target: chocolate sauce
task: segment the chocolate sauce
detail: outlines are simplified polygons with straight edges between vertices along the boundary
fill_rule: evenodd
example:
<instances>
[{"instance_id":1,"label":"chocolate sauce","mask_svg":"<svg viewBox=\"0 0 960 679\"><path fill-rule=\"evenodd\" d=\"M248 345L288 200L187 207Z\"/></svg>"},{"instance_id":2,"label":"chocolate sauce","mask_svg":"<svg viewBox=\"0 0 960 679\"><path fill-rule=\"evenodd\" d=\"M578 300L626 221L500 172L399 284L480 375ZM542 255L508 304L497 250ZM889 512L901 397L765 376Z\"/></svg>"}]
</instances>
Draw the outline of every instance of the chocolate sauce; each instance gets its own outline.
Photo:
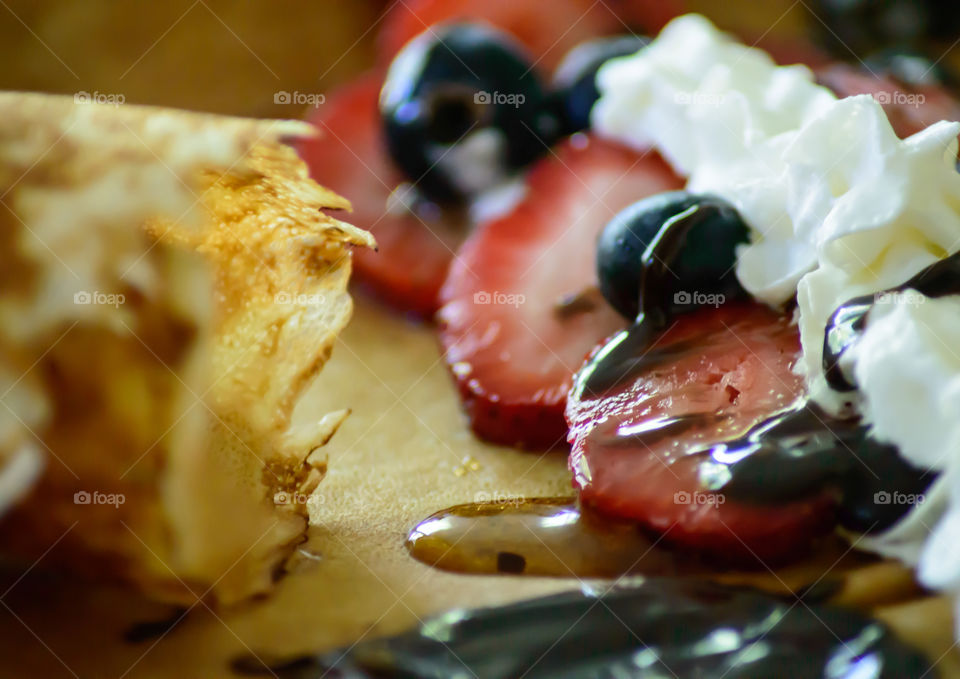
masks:
<instances>
[{"instance_id":1,"label":"chocolate sauce","mask_svg":"<svg viewBox=\"0 0 960 679\"><path fill-rule=\"evenodd\" d=\"M840 525L853 530L868 532L885 530L907 513L913 505L909 498L919 499L936 477L936 473L913 467L899 456L895 447L882 444L867 435L867 428L855 419L836 419L810 402L802 402L761 422L740 438L716 444L702 454L701 479L709 489L741 501L755 503L777 503L819 494L826 488L837 494ZM663 334L667 316L660 306L652 317L641 315L635 325L613 337L582 369L576 379L571 398L597 397L662 364L696 350L694 340L674 342L658 348L657 341ZM823 364L828 382L837 391L851 391L857 388L839 366L843 353L857 341L868 321L869 311L882 297L912 289L931 298L960 293L960 252L933 264L899 286L879 294L854 298L835 311L827 326L824 338ZM703 423L692 414L679 419L671 418L651 432L643 431L644 442L650 445L647 437L676 436ZM888 501L893 497L906 497L908 502Z\"/></svg>"},{"instance_id":2,"label":"chocolate sauce","mask_svg":"<svg viewBox=\"0 0 960 679\"><path fill-rule=\"evenodd\" d=\"M650 320L641 315L637 322L608 341L577 374L573 390L575 399L600 396L659 364L681 357L695 348L695 343L683 341L674 342L658 348L655 341L664 332L663 323Z\"/></svg>"},{"instance_id":3,"label":"chocolate sauce","mask_svg":"<svg viewBox=\"0 0 960 679\"><path fill-rule=\"evenodd\" d=\"M607 225L598 243L598 276L603 294L620 313L634 321L630 328L616 335L582 371L579 388L591 395L601 394L660 361L667 360L668 356L653 350L656 338L661 335L673 316L697 309L690 298L691 291L709 292L724 300L746 297L746 293L732 273L736 244L747 240L748 229L733 206L717 197L677 191L660 194L643 200L621 212ZM676 344L664 351L679 353L686 348Z\"/></svg>"},{"instance_id":4,"label":"chocolate sauce","mask_svg":"<svg viewBox=\"0 0 960 679\"><path fill-rule=\"evenodd\" d=\"M888 289L877 294L856 297L846 302L833 313L826 326L823 349L823 367L828 384L836 391L845 392L854 391L856 386L840 367L840 361L844 353L859 339L868 320L869 311L879 299L913 289L931 299L953 294L960 294L960 251L929 266L901 285Z\"/></svg>"},{"instance_id":5,"label":"chocolate sauce","mask_svg":"<svg viewBox=\"0 0 960 679\"><path fill-rule=\"evenodd\" d=\"M408 535L406 546L411 555L420 561L443 570L485 574L518 574L569 577L614 577L629 573L652 575L712 573L712 566L701 563L696 557L670 550L643 532L638 523L595 514L578 506L573 498L535 498L526 500L464 504L438 512L418 524Z\"/></svg>"},{"instance_id":6,"label":"chocolate sauce","mask_svg":"<svg viewBox=\"0 0 960 679\"><path fill-rule=\"evenodd\" d=\"M845 351L851 347L860 337L865 326L866 317L875 300L875 295L867 295L851 299L833 313L828 321L824 335L823 356L823 368L826 381L831 388L839 392L856 391L856 385L851 382L841 368L840 359Z\"/></svg>"},{"instance_id":7,"label":"chocolate sauce","mask_svg":"<svg viewBox=\"0 0 960 679\"><path fill-rule=\"evenodd\" d=\"M806 601L801 606L794 597L783 598L757 590L683 578L645 578L636 585L614 587L601 593L571 592L529 600L506 606L449 612L423 622L416 629L390 638L362 641L347 649L316 656L304 656L270 666L243 656L232 663L233 670L248 676L276 676L282 679L405 677L437 679L451 677L584 679L596 677L700 677L705 679L767 677L853 679L860 676L874 679L937 676L928 659L896 638L883 624L848 609Z\"/></svg>"},{"instance_id":8,"label":"chocolate sauce","mask_svg":"<svg viewBox=\"0 0 960 679\"><path fill-rule=\"evenodd\" d=\"M759 423L741 438L716 444L703 454L707 458L701 465L701 480L709 490L721 493L731 499L752 503L779 503L819 494L826 488L834 490L838 499L838 521L843 527L860 532L876 532L888 528L910 510L937 476L936 472L916 468L902 458L895 447L881 443L868 435L867 428L856 419L837 419L831 417L813 402L802 402ZM893 497L911 499L915 501L892 501Z\"/></svg>"}]
</instances>

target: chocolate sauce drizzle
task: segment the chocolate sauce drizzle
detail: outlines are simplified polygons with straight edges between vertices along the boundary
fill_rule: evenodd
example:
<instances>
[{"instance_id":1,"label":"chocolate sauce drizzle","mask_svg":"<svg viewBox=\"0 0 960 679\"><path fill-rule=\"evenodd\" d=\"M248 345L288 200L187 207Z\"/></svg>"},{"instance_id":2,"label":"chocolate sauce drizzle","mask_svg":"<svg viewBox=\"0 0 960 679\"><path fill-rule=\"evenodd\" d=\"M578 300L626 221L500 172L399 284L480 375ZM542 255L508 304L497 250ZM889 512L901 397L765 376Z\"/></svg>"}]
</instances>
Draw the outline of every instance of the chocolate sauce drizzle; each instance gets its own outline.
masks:
<instances>
[{"instance_id":1,"label":"chocolate sauce drizzle","mask_svg":"<svg viewBox=\"0 0 960 679\"><path fill-rule=\"evenodd\" d=\"M788 676L798 679L869 677L879 679L935 675L928 660L895 637L883 624L848 609L816 602L812 596L801 605L792 597L782 598L759 590L680 578L648 578L635 585L615 587L601 593L569 592L499 607L450 612L428 620L410 632L383 639L362 641L346 650L288 660L269 667L245 657L235 660L231 669L246 676L277 676L282 679L405 677L439 679L449 677L585 679L595 677L701 677L705 679Z\"/></svg>"},{"instance_id":2,"label":"chocolate sauce drizzle","mask_svg":"<svg viewBox=\"0 0 960 679\"><path fill-rule=\"evenodd\" d=\"M757 424L741 438L716 444L699 454L707 458L701 466L701 479L708 489L745 502L771 504L812 496L828 488L837 495L839 523L846 528L865 533L886 530L911 509L913 503L889 501L893 496L920 497L937 477L936 472L915 468L900 457L895 447L877 442L858 419L837 419L810 402L804 401ZM598 397L659 365L696 349L685 341L657 346L671 311L656 298L641 300L641 310L653 309L653 314L642 311L634 325L615 336L595 354L577 376L573 390L573 398ZM839 366L841 357L860 337L869 320L869 312L880 296L914 290L930 298L960 293L960 252L929 266L904 283L879 294L852 298L832 314L824 335L823 365L830 387L846 393L857 388ZM671 422L665 433L676 433L692 422ZM675 250L684 230L662 241ZM645 293L656 294L655 289L641 288ZM658 252L647 253L658 261ZM655 436L666 435L658 427Z\"/></svg>"},{"instance_id":3,"label":"chocolate sauce drizzle","mask_svg":"<svg viewBox=\"0 0 960 679\"><path fill-rule=\"evenodd\" d=\"M853 298L842 305L831 316L826 327L823 349L823 367L828 384L832 389L842 392L854 391L857 387L839 365L844 352L854 345L861 335L868 321L869 312L878 299L912 289L932 299L953 294L960 294L960 251L927 267L901 285L886 290L876 295L866 295Z\"/></svg>"},{"instance_id":4,"label":"chocolate sauce drizzle","mask_svg":"<svg viewBox=\"0 0 960 679\"><path fill-rule=\"evenodd\" d=\"M914 467L901 457L895 447L877 442L858 420L832 418L814 403L805 401L767 419L754 427L742 438L713 445L704 455L710 457L700 465L701 480L708 489L742 502L775 504L811 496L830 488L837 495L838 524L852 531L871 533L887 529L909 511L937 477L935 472ZM914 502L898 501L912 498Z\"/></svg>"}]
</instances>

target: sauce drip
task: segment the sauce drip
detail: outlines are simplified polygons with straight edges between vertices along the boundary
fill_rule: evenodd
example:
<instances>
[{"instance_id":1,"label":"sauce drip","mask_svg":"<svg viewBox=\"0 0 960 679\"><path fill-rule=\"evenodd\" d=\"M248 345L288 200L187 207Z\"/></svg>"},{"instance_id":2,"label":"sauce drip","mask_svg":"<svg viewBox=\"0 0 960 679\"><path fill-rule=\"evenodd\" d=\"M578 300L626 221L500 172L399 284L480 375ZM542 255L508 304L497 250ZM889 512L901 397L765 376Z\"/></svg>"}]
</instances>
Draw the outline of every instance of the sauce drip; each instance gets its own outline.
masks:
<instances>
[{"instance_id":1,"label":"sauce drip","mask_svg":"<svg viewBox=\"0 0 960 679\"><path fill-rule=\"evenodd\" d=\"M646 578L641 582L597 592L569 592L491 608L454 610L425 621L409 632L388 638L362 640L347 649L264 664L254 657L236 658L231 669L246 676L274 676L283 679L318 679L322 677L461 677L551 679L586 679L600 677L699 677L706 679L789 676L798 679L840 679L936 676L929 660L896 638L883 624L848 609L776 596L758 590L681 578Z\"/></svg>"},{"instance_id":2,"label":"sauce drip","mask_svg":"<svg viewBox=\"0 0 960 679\"><path fill-rule=\"evenodd\" d=\"M695 558L656 545L656 539L646 535L636 523L598 515L577 506L574 498L536 498L515 502L477 503L458 505L436 513L419 523L409 534L406 545L412 556L420 561L443 570L472 573L591 577L614 577L628 573L651 575L711 572Z\"/></svg>"},{"instance_id":3,"label":"sauce drip","mask_svg":"<svg viewBox=\"0 0 960 679\"><path fill-rule=\"evenodd\" d=\"M612 338L601 348L581 370L576 379L574 387L578 392L578 397L598 397L637 376L660 364L679 358L695 348L691 342L680 341L658 348L654 343L663 331L663 324L641 315L635 323Z\"/></svg>"},{"instance_id":4,"label":"sauce drip","mask_svg":"<svg viewBox=\"0 0 960 679\"><path fill-rule=\"evenodd\" d=\"M845 392L854 391L857 387L848 376L844 374L840 364L843 353L857 341L866 325L869 312L878 299L884 296L914 290L930 298L935 298L960 293L960 251L935 263L922 270L906 282L877 294L856 297L846 302L833 313L826 326L823 349L823 367L828 384L836 391Z\"/></svg>"},{"instance_id":5,"label":"sauce drip","mask_svg":"<svg viewBox=\"0 0 960 679\"><path fill-rule=\"evenodd\" d=\"M857 419L834 419L812 402L802 402L794 407L773 415L754 427L744 437L714 445L703 454L706 458L701 466L701 479L709 490L722 493L733 499L756 503L772 503L785 502L819 493L826 487L832 487L838 495L838 521L843 527L860 532L876 532L888 528L908 512L937 476L936 472L916 468L901 457L894 446L883 444L867 435L867 427ZM902 497L913 496L914 502L895 501Z\"/></svg>"}]
</instances>

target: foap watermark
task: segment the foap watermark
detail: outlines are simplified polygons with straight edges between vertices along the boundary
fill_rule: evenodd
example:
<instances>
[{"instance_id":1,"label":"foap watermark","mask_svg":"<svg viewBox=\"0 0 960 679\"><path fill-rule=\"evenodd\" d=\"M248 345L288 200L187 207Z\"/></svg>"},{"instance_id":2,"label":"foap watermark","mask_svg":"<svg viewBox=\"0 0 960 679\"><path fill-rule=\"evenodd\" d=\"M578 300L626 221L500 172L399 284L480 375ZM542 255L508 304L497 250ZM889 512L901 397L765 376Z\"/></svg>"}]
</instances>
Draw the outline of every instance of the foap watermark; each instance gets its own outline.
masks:
<instances>
[{"instance_id":1,"label":"foap watermark","mask_svg":"<svg viewBox=\"0 0 960 679\"><path fill-rule=\"evenodd\" d=\"M517 307L525 303L526 299L524 295L512 293L504 293L496 291L479 291L474 293L473 298L474 305L507 305Z\"/></svg>"},{"instance_id":2,"label":"foap watermark","mask_svg":"<svg viewBox=\"0 0 960 679\"><path fill-rule=\"evenodd\" d=\"M696 106L719 107L724 101L725 95L720 93L694 92L680 92L675 94L674 98L674 102L679 105L686 106Z\"/></svg>"},{"instance_id":3,"label":"foap watermark","mask_svg":"<svg viewBox=\"0 0 960 679\"><path fill-rule=\"evenodd\" d=\"M125 95L118 93L104 93L97 91L92 92L84 91L79 91L74 94L74 100L75 104L102 104L111 105L117 107L125 103Z\"/></svg>"},{"instance_id":4,"label":"foap watermark","mask_svg":"<svg viewBox=\"0 0 960 679\"><path fill-rule=\"evenodd\" d=\"M479 91L474 94L474 103L477 105L488 105L511 106L518 108L524 104L526 100L525 94L519 93L505 93L497 91L491 92L483 91Z\"/></svg>"},{"instance_id":5,"label":"foap watermark","mask_svg":"<svg viewBox=\"0 0 960 679\"><path fill-rule=\"evenodd\" d=\"M914 108L918 108L924 104L926 97L920 93L904 92L896 90L892 91L879 91L872 94L873 98L881 105L913 106Z\"/></svg>"},{"instance_id":6,"label":"foap watermark","mask_svg":"<svg viewBox=\"0 0 960 679\"><path fill-rule=\"evenodd\" d=\"M121 493L105 493L97 491L89 491L83 490L75 493L73 499L75 505L111 505L116 508L125 503L125 495Z\"/></svg>"},{"instance_id":7,"label":"foap watermark","mask_svg":"<svg viewBox=\"0 0 960 679\"><path fill-rule=\"evenodd\" d=\"M475 493L474 500L475 503L486 504L495 504L519 506L525 502L527 498L523 495L505 493L498 491L491 492L483 491Z\"/></svg>"},{"instance_id":8,"label":"foap watermark","mask_svg":"<svg viewBox=\"0 0 960 679\"><path fill-rule=\"evenodd\" d=\"M719 307L725 303L725 295L718 293L704 293L697 291L677 291L674 295L673 301L676 306L708 306Z\"/></svg>"},{"instance_id":9,"label":"foap watermark","mask_svg":"<svg viewBox=\"0 0 960 679\"><path fill-rule=\"evenodd\" d=\"M273 97L274 104L281 105L289 105L310 106L317 108L325 103L325 95L321 93L311 93L296 91L291 92L287 91L276 91Z\"/></svg>"},{"instance_id":10,"label":"foap watermark","mask_svg":"<svg viewBox=\"0 0 960 679\"><path fill-rule=\"evenodd\" d=\"M886 291L878 293L874 296L874 303L879 305L884 304L892 304L912 306L918 306L926 303L926 297L921 293L915 290L910 289L901 291Z\"/></svg>"},{"instance_id":11,"label":"foap watermark","mask_svg":"<svg viewBox=\"0 0 960 679\"><path fill-rule=\"evenodd\" d=\"M298 305L302 306L321 305L325 303L325 297L323 294L311 293L313 294L299 293L279 292L274 297L274 303L281 305Z\"/></svg>"},{"instance_id":12,"label":"foap watermark","mask_svg":"<svg viewBox=\"0 0 960 679\"><path fill-rule=\"evenodd\" d=\"M97 291L78 291L74 293L73 301L75 305L97 305L112 306L117 308L125 303L125 295L118 293L105 293Z\"/></svg>"},{"instance_id":13,"label":"foap watermark","mask_svg":"<svg viewBox=\"0 0 960 679\"><path fill-rule=\"evenodd\" d=\"M874 504L879 505L886 505L909 506L920 505L925 502L925 495L917 493L905 493L898 491L891 492L885 491L880 491L874 494Z\"/></svg>"},{"instance_id":14,"label":"foap watermark","mask_svg":"<svg viewBox=\"0 0 960 679\"><path fill-rule=\"evenodd\" d=\"M272 498L275 505L301 505L314 506L324 504L324 496L320 493L304 493L297 491L277 491Z\"/></svg>"},{"instance_id":15,"label":"foap watermark","mask_svg":"<svg viewBox=\"0 0 960 679\"><path fill-rule=\"evenodd\" d=\"M719 493L679 491L674 493L674 504L681 505L723 505L725 502L725 496Z\"/></svg>"}]
</instances>

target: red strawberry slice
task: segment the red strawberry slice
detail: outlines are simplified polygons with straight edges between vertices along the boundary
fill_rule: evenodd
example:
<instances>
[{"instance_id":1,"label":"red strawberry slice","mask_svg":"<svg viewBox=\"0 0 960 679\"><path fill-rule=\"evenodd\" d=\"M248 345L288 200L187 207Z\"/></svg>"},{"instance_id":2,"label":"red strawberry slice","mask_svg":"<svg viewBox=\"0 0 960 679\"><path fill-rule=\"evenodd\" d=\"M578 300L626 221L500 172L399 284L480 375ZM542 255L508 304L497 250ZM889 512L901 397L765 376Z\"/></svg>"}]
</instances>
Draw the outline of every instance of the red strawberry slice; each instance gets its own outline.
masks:
<instances>
[{"instance_id":1,"label":"red strawberry slice","mask_svg":"<svg viewBox=\"0 0 960 679\"><path fill-rule=\"evenodd\" d=\"M385 64L410 40L431 26L443 21L486 21L512 34L531 51L540 69L547 73L577 44L597 36L626 32L628 27L654 34L672 17L682 13L683 3L678 0L608 0L599 3L594 0L554 0L547 4L514 0L410 0L395 4L390 10L379 38L381 55Z\"/></svg>"},{"instance_id":2,"label":"red strawberry slice","mask_svg":"<svg viewBox=\"0 0 960 679\"><path fill-rule=\"evenodd\" d=\"M825 66L831 62L830 57L816 46L803 38L782 35L765 31L759 35L749 32L741 32L741 42L766 51L778 65L784 65L803 64L813 69Z\"/></svg>"},{"instance_id":3,"label":"red strawberry slice","mask_svg":"<svg viewBox=\"0 0 960 679\"><path fill-rule=\"evenodd\" d=\"M828 495L772 506L750 505L705 492L698 477L707 456L702 452L709 444L741 436L751 427L795 401L802 393L802 380L790 370L800 351L797 329L785 318L757 303L734 303L679 316L645 353L646 366L602 395L587 395L579 380L566 407L572 447L570 465L582 503L606 513L635 520L662 534L669 542L735 561L777 561L803 551L811 539L832 527L832 500Z\"/></svg>"},{"instance_id":4,"label":"red strawberry slice","mask_svg":"<svg viewBox=\"0 0 960 679\"><path fill-rule=\"evenodd\" d=\"M817 79L823 85L829 88L838 96L843 97L864 94L873 95L882 105L895 131L901 138L905 138L941 120L960 120L960 105L945 88L937 85L909 86L882 74L875 75L862 68L849 64L835 63L817 70Z\"/></svg>"},{"instance_id":5,"label":"red strawberry slice","mask_svg":"<svg viewBox=\"0 0 960 679\"><path fill-rule=\"evenodd\" d=\"M438 292L445 278L453 255L466 233L466 227L446 215L430 216L387 210L388 197L404 178L392 166L382 139L377 104L383 75L371 72L332 95L310 120L320 131L319 137L301 142L298 150L310 169L311 176L319 183L350 199L354 210L350 222L371 231L378 242L378 251L355 251L354 262L356 278L377 296L402 310L430 318L436 309Z\"/></svg>"},{"instance_id":6,"label":"red strawberry slice","mask_svg":"<svg viewBox=\"0 0 960 679\"><path fill-rule=\"evenodd\" d=\"M549 448L563 443L566 427L562 413L573 374L593 345L626 324L595 292L595 240L600 230L619 210L648 195L678 188L682 183L654 153L643 155L603 141L576 135L559 146L554 156L546 158L533 168L528 178L527 197L508 215L480 225L462 246L441 294L441 343L477 435L489 441L535 449ZM587 291L581 302L558 309L558 300Z\"/></svg>"}]
</instances>

